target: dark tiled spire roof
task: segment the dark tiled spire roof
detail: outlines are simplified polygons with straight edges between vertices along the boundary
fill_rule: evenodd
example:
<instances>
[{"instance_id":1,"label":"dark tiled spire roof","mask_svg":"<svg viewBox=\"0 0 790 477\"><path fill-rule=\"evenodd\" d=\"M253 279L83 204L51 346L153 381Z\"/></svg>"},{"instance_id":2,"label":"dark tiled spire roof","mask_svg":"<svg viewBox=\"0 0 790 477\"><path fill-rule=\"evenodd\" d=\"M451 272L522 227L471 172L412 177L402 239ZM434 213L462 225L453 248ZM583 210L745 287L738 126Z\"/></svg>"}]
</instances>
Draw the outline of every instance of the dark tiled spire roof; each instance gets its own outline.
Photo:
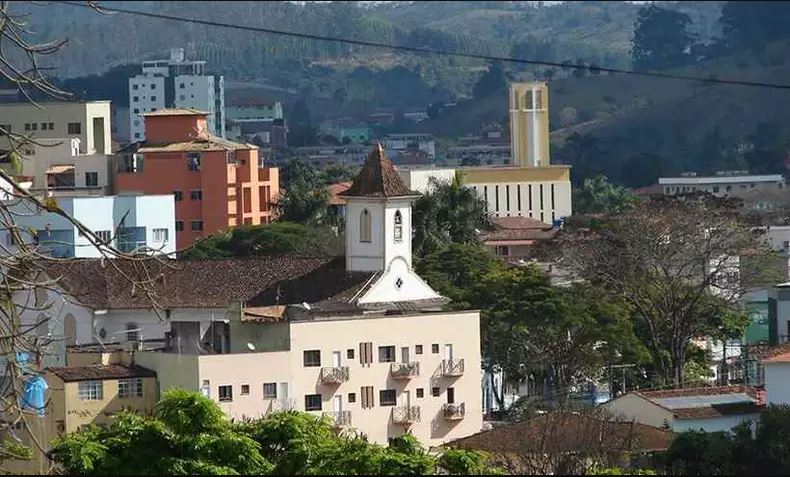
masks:
<instances>
[{"instance_id":1,"label":"dark tiled spire roof","mask_svg":"<svg viewBox=\"0 0 790 477\"><path fill-rule=\"evenodd\" d=\"M387 157L382 146L378 143L368 157L363 167L350 188L338 195L345 197L394 197L415 196L419 194L407 188L396 171L392 163Z\"/></svg>"}]
</instances>

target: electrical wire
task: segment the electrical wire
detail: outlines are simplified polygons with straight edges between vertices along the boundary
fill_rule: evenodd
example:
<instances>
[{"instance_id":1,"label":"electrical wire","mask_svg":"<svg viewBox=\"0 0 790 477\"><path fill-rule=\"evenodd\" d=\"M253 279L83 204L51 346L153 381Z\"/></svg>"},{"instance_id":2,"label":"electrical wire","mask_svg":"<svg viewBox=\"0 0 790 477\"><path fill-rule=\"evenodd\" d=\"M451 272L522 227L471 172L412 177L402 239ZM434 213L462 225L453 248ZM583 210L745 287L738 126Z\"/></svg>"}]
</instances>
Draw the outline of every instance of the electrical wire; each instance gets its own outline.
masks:
<instances>
[{"instance_id":1,"label":"electrical wire","mask_svg":"<svg viewBox=\"0 0 790 477\"><path fill-rule=\"evenodd\" d=\"M92 9L101 13L119 13L179 22L246 31L307 39L410 52L475 59L496 62L523 64L582 70L593 72L631 75L717 84L747 86L786 90L790 89L790 85L786 84L700 77L674 74L620 69L595 66L486 55L482 54L457 52L433 48L408 46L314 34L293 32L282 30L191 18L173 15L97 5L93 2L86 3L60 0L53 0L52 3Z\"/></svg>"}]
</instances>

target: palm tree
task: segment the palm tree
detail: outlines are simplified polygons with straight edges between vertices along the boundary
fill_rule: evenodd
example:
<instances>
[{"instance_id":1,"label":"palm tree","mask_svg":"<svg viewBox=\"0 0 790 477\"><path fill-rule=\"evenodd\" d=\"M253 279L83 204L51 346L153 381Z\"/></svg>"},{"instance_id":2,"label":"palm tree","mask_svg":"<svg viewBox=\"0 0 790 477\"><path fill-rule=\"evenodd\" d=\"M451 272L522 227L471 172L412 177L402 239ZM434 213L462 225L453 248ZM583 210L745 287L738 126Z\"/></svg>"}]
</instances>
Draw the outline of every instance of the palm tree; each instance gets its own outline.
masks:
<instances>
[{"instance_id":1,"label":"palm tree","mask_svg":"<svg viewBox=\"0 0 790 477\"><path fill-rule=\"evenodd\" d=\"M463 174L457 171L452 181L446 182L431 178L431 192L425 194L415 202L413 216L414 226L413 249L416 255L421 257L436 250L449 243L477 243L481 232L492 231L496 227L486 209L486 202L477 196L474 190L463 185Z\"/></svg>"}]
</instances>

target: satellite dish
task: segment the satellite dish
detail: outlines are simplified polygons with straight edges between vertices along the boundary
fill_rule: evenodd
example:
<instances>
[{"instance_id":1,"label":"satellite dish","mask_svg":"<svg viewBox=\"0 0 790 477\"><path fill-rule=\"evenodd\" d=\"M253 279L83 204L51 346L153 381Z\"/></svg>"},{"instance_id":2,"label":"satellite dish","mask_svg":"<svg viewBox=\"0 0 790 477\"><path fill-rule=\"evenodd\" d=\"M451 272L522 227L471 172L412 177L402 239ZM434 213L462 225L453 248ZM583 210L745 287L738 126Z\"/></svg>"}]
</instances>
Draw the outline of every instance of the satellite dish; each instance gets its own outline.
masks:
<instances>
[{"instance_id":1,"label":"satellite dish","mask_svg":"<svg viewBox=\"0 0 790 477\"><path fill-rule=\"evenodd\" d=\"M251 351L255 351L255 346L253 344L248 342L247 344L247 348Z\"/></svg>"},{"instance_id":2,"label":"satellite dish","mask_svg":"<svg viewBox=\"0 0 790 477\"><path fill-rule=\"evenodd\" d=\"M311 307L307 302L303 302L302 305L305 309L309 311L310 309L311 311Z\"/></svg>"}]
</instances>

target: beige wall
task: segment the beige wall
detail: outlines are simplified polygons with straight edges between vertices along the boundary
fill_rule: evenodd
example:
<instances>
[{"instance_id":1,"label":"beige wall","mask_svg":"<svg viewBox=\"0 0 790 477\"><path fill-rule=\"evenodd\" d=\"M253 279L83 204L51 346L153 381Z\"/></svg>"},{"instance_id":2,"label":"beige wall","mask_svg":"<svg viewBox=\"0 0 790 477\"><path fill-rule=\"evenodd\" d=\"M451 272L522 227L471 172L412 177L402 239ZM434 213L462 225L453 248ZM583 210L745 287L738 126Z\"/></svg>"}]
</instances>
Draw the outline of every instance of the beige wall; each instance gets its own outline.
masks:
<instances>
[{"instance_id":1,"label":"beige wall","mask_svg":"<svg viewBox=\"0 0 790 477\"><path fill-rule=\"evenodd\" d=\"M34 180L32 189L44 189L47 185L47 170L54 165L74 165L74 189L86 189L77 192L81 194L93 192L97 194L106 194L112 192L112 178L113 156L102 154L74 154L74 149L70 140L66 138L41 140L41 144L29 145L27 149L32 153L22 159L22 175L33 176ZM88 171L97 173L97 186L87 189L85 175Z\"/></svg>"},{"instance_id":2,"label":"beige wall","mask_svg":"<svg viewBox=\"0 0 790 477\"><path fill-rule=\"evenodd\" d=\"M291 323L291 364L293 371L292 395L299 409L304 409L306 394L322 394L322 411L333 411L333 396L342 396L343 411L351 411L352 427L368 435L369 440L386 444L388 438L404 434L408 427L391 423L392 407L379 405L379 390L395 389L399 403L405 399L406 391L411 395L411 406L420 406L421 422L411 425L411 431L424 445L435 445L480 431L482 426L480 334L478 312L459 312L385 317L296 322ZM304 350L321 350L321 366L332 366L332 351L341 351L341 365L349 367L350 381L337 385L326 385L319 382L320 367L304 367L303 354ZM379 346L395 346L397 362L401 362L401 347L408 347L411 361L419 362L420 375L409 380L396 380L390 377L390 363L378 363L378 350ZM452 344L454 359L465 359L465 373L462 377L448 378L439 375L444 349L446 344ZM463 420L452 422L445 421L441 413L442 405L447 402L447 387L454 387L456 403L465 403L466 415ZM361 342L373 342L374 363L368 365L361 365L359 351ZM366 410L361 407L361 386L374 386L374 407ZM440 388L440 397L433 397L430 390L434 387ZM348 393L356 393L356 403L348 403ZM439 354L432 354L432 344L439 344ZM415 345L422 345L423 355L416 355ZM416 398L417 388L423 389L424 398ZM354 359L348 359L348 350L354 349Z\"/></svg>"},{"instance_id":3,"label":"beige wall","mask_svg":"<svg viewBox=\"0 0 790 477\"><path fill-rule=\"evenodd\" d=\"M465 184L475 190L478 196L486 200L489 212L497 217L518 216L531 217L550 225L554 219L570 216L572 212L572 192L570 180L548 181L520 181L518 172L530 169L511 169L514 173L514 177L497 179L497 174L481 174L479 178L474 176L465 178Z\"/></svg>"},{"instance_id":4,"label":"beige wall","mask_svg":"<svg viewBox=\"0 0 790 477\"><path fill-rule=\"evenodd\" d=\"M82 153L89 154L111 154L111 139L110 130L111 124L110 101L93 101L91 102L44 102L38 107L28 103L18 103L0 104L0 123L12 125L12 133L25 134L24 124L29 123L38 123L37 131L26 131L36 139L45 139L77 137L81 140ZM93 123L94 118L102 118L104 123L104 133L102 137L104 144L103 150L96 148L101 144L95 144ZM69 135L67 125L71 122L81 122L81 133L76 135ZM53 123L53 129L41 130L41 123ZM7 146L7 138L0 138L0 149Z\"/></svg>"},{"instance_id":5,"label":"beige wall","mask_svg":"<svg viewBox=\"0 0 790 477\"><path fill-rule=\"evenodd\" d=\"M66 366L73 367L82 367L98 365L121 364L129 364L130 360L130 356L127 352L119 351L104 352L98 351L77 351L67 348L66 355Z\"/></svg>"},{"instance_id":6,"label":"beige wall","mask_svg":"<svg viewBox=\"0 0 790 477\"><path fill-rule=\"evenodd\" d=\"M621 417L641 423L657 427L662 427L665 421L672 426L674 418L671 412L633 393L628 393L604 404L605 407L614 413L617 417Z\"/></svg>"},{"instance_id":7,"label":"beige wall","mask_svg":"<svg viewBox=\"0 0 790 477\"><path fill-rule=\"evenodd\" d=\"M155 371L157 375L158 386L159 392L157 398L161 397L161 393L170 388L179 388L192 391L197 391L200 383L198 362L199 356L195 355L155 352L157 351L144 351L135 353L133 359L136 364Z\"/></svg>"},{"instance_id":8,"label":"beige wall","mask_svg":"<svg viewBox=\"0 0 790 477\"><path fill-rule=\"evenodd\" d=\"M243 322L236 320L231 320L230 325L230 335L231 353L248 353L250 350L247 344L249 343L253 345L256 352L272 351L284 351L288 349L289 343L289 327L288 322L270 323Z\"/></svg>"}]
</instances>

